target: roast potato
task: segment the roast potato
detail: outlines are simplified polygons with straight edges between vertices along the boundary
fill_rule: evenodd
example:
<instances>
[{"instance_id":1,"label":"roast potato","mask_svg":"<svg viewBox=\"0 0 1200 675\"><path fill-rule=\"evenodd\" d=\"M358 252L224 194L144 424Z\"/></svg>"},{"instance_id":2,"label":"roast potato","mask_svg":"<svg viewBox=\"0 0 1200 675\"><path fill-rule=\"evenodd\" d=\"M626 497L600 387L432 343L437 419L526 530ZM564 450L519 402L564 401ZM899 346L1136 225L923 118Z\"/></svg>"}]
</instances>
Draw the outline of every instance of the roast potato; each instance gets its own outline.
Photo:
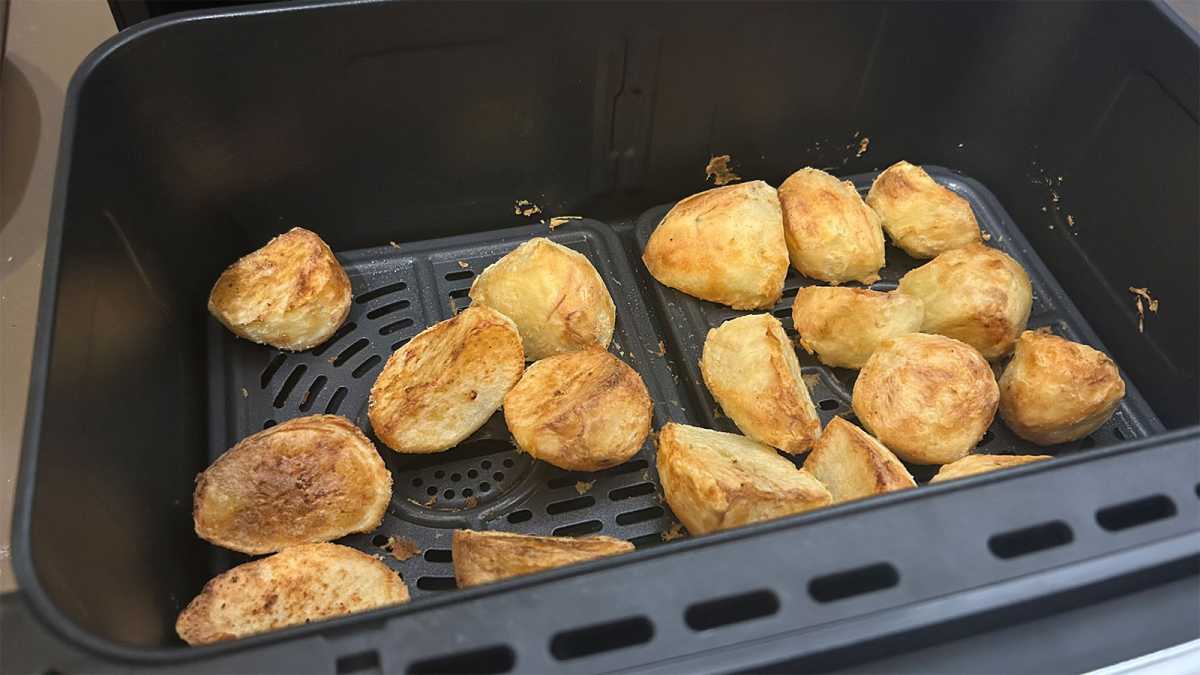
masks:
<instances>
[{"instance_id":1,"label":"roast potato","mask_svg":"<svg viewBox=\"0 0 1200 675\"><path fill-rule=\"evenodd\" d=\"M615 305L602 279L590 261L583 254L545 238L534 238L522 244L485 269L474 281L469 292L473 304L491 307L514 320L523 341L525 358L533 361L552 355L596 346L606 348L612 339L615 321Z\"/></svg>"},{"instance_id":2,"label":"roast potato","mask_svg":"<svg viewBox=\"0 0 1200 675\"><path fill-rule=\"evenodd\" d=\"M383 443L399 453L429 453L440 452L455 446L480 428L501 405L504 397L524 372L524 354L517 326L508 317L486 306L473 305L452 318L438 323L421 332L391 355L372 387L369 398L368 415L372 428Z\"/></svg>"},{"instance_id":3,"label":"roast potato","mask_svg":"<svg viewBox=\"0 0 1200 675\"><path fill-rule=\"evenodd\" d=\"M914 296L893 292L886 293L867 289L838 287L811 286L798 289L792 308L792 318L799 337L799 345L828 366L857 369L862 367L881 342L887 338L920 331L924 315L923 301Z\"/></svg>"},{"instance_id":4,"label":"roast potato","mask_svg":"<svg viewBox=\"0 0 1200 675\"><path fill-rule=\"evenodd\" d=\"M731 319L709 331L704 344L700 367L706 385L721 408L744 434L756 440L794 454L806 451L820 434L820 422L804 381L795 351L778 319L768 314L754 314Z\"/></svg>"},{"instance_id":5,"label":"roast potato","mask_svg":"<svg viewBox=\"0 0 1200 675\"><path fill-rule=\"evenodd\" d=\"M1038 461L1053 459L1048 455L992 455L980 454L978 455L969 455L963 458L942 466L930 482L938 482L1006 468Z\"/></svg>"},{"instance_id":6,"label":"roast potato","mask_svg":"<svg viewBox=\"0 0 1200 675\"><path fill-rule=\"evenodd\" d=\"M629 459L640 450L650 430L652 402L641 378L630 366L605 350L595 348L548 357L532 364L504 399L505 420L517 446L531 456L566 470L595 471L617 465Z\"/></svg>"},{"instance_id":7,"label":"roast potato","mask_svg":"<svg viewBox=\"0 0 1200 675\"><path fill-rule=\"evenodd\" d=\"M779 199L775 189L760 180L707 190L683 199L666 214L649 239L643 252L643 260L651 275L661 283L695 297L741 309L771 308L781 296L788 263Z\"/></svg>"},{"instance_id":8,"label":"roast potato","mask_svg":"<svg viewBox=\"0 0 1200 675\"><path fill-rule=\"evenodd\" d=\"M1048 333L1025 331L1018 340L1015 353L1000 378L1000 415L1008 427L1021 437L1038 445L1045 446L1073 441L1091 434L1111 417L1125 393L1125 385L1115 364L1108 356L1090 347Z\"/></svg>"},{"instance_id":9,"label":"roast potato","mask_svg":"<svg viewBox=\"0 0 1200 675\"><path fill-rule=\"evenodd\" d=\"M351 305L351 287L348 277L330 249L317 234L301 228L294 228L235 262L222 273L212 288L208 301L208 311L238 337L290 351L305 350L323 343L333 335L346 319Z\"/></svg>"},{"instance_id":10,"label":"roast potato","mask_svg":"<svg viewBox=\"0 0 1200 675\"><path fill-rule=\"evenodd\" d=\"M371 441L347 419L332 415L315 415L290 420L244 438L197 477L194 493L193 516L195 531L201 538L222 547L248 554L268 553L299 544L329 541L354 532L368 532L378 527L391 497L392 477Z\"/></svg>"},{"instance_id":11,"label":"roast potato","mask_svg":"<svg viewBox=\"0 0 1200 675\"><path fill-rule=\"evenodd\" d=\"M604 557L625 553L634 550L634 546L626 541L604 536L593 536L582 538L539 536L493 531L454 530L452 541L452 555L454 574L459 588L470 587Z\"/></svg>"},{"instance_id":12,"label":"roast potato","mask_svg":"<svg viewBox=\"0 0 1200 675\"><path fill-rule=\"evenodd\" d=\"M875 438L839 416L833 418L825 428L803 466L828 489L835 503L843 502L916 486L914 479L898 458Z\"/></svg>"},{"instance_id":13,"label":"roast potato","mask_svg":"<svg viewBox=\"0 0 1200 675\"><path fill-rule=\"evenodd\" d=\"M865 204L852 182L841 180L819 169L805 168L792 174L777 190L782 210L785 238L792 266L803 275L835 284L850 281L868 284L880 279L878 272L885 264L884 241L879 216Z\"/></svg>"},{"instance_id":14,"label":"roast potato","mask_svg":"<svg viewBox=\"0 0 1200 675\"><path fill-rule=\"evenodd\" d=\"M982 235L968 201L934 181L924 170L905 161L899 161L878 175L870 189L865 202L881 217L883 227L894 244L915 258L932 258L944 252L982 240Z\"/></svg>"},{"instance_id":15,"label":"roast potato","mask_svg":"<svg viewBox=\"0 0 1200 675\"><path fill-rule=\"evenodd\" d=\"M669 422L658 433L657 466L666 500L674 513L693 536L810 510L831 504L832 499L828 490L807 471L797 468L770 447L743 436Z\"/></svg>"},{"instance_id":16,"label":"roast potato","mask_svg":"<svg viewBox=\"0 0 1200 675\"><path fill-rule=\"evenodd\" d=\"M329 542L294 546L269 557L242 564L210 580L177 618L176 631L183 640L193 646L242 637L285 627L409 601L409 591L399 575L377 559L354 549Z\"/></svg>"},{"instance_id":17,"label":"roast potato","mask_svg":"<svg viewBox=\"0 0 1200 675\"><path fill-rule=\"evenodd\" d=\"M853 389L853 409L864 426L899 457L914 464L945 464L966 456L982 437L993 420L998 405L999 391L991 368L975 349L957 340L937 335L911 333L883 341L861 370Z\"/></svg>"},{"instance_id":18,"label":"roast potato","mask_svg":"<svg viewBox=\"0 0 1200 675\"><path fill-rule=\"evenodd\" d=\"M941 254L933 260L905 274L899 282L899 292L921 298L924 303L924 315L921 330L954 338L975 347L985 358L996 359L1012 351L1017 338L1026 327L1032 304L1032 288L1026 272L1016 261L1001 251L979 244L972 244Z\"/></svg>"}]
</instances>

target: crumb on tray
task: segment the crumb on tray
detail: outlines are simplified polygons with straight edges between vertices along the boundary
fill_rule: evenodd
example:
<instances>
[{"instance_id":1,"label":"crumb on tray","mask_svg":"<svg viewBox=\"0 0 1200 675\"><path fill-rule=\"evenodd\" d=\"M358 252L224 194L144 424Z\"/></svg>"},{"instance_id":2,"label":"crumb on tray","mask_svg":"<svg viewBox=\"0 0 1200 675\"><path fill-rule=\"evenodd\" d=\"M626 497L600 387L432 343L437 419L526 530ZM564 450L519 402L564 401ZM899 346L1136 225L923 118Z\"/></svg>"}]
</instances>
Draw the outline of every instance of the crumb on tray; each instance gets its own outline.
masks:
<instances>
[{"instance_id":1,"label":"crumb on tray","mask_svg":"<svg viewBox=\"0 0 1200 675\"><path fill-rule=\"evenodd\" d=\"M1144 327L1145 309L1148 308L1151 313L1157 313L1159 305L1159 301L1153 298L1147 287L1129 287L1128 291L1135 295L1135 302L1138 315L1138 329L1139 333L1144 332ZM1144 299L1146 303L1145 307L1143 304Z\"/></svg>"},{"instance_id":2,"label":"crumb on tray","mask_svg":"<svg viewBox=\"0 0 1200 675\"><path fill-rule=\"evenodd\" d=\"M457 265L462 269L467 269L469 268L469 264L465 261L461 260L457 260Z\"/></svg>"},{"instance_id":3,"label":"crumb on tray","mask_svg":"<svg viewBox=\"0 0 1200 675\"><path fill-rule=\"evenodd\" d=\"M727 154L711 157L705 168L705 174L706 180L711 180L716 186L722 186L740 179L740 176L733 172L730 166L731 156Z\"/></svg>"},{"instance_id":4,"label":"crumb on tray","mask_svg":"<svg viewBox=\"0 0 1200 675\"><path fill-rule=\"evenodd\" d=\"M388 537L387 543L385 548L392 557L399 561L404 561L422 553L422 552L415 542L410 539L403 537Z\"/></svg>"},{"instance_id":5,"label":"crumb on tray","mask_svg":"<svg viewBox=\"0 0 1200 675\"><path fill-rule=\"evenodd\" d=\"M562 225L563 225L572 220L581 220L583 216L566 215L568 216L556 216L549 219L548 225L549 229L553 230Z\"/></svg>"},{"instance_id":6,"label":"crumb on tray","mask_svg":"<svg viewBox=\"0 0 1200 675\"><path fill-rule=\"evenodd\" d=\"M666 542L686 536L682 523L677 522L667 530L661 533L661 539Z\"/></svg>"},{"instance_id":7,"label":"crumb on tray","mask_svg":"<svg viewBox=\"0 0 1200 675\"><path fill-rule=\"evenodd\" d=\"M526 199L521 199L514 202L514 214L529 217L542 213L541 209L534 203Z\"/></svg>"},{"instance_id":8,"label":"crumb on tray","mask_svg":"<svg viewBox=\"0 0 1200 675\"><path fill-rule=\"evenodd\" d=\"M575 489L581 496L591 490L595 483L595 481L579 481L575 483Z\"/></svg>"}]
</instances>

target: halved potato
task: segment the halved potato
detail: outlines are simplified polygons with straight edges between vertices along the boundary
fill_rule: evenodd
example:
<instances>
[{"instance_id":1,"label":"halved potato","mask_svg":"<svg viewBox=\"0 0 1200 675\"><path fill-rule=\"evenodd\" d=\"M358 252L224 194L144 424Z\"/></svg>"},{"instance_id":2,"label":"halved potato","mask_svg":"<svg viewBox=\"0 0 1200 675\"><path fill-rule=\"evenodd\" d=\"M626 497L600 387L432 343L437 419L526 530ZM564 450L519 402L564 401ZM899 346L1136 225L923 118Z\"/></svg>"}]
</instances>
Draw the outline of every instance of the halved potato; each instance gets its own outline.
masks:
<instances>
[{"instance_id":1,"label":"halved potato","mask_svg":"<svg viewBox=\"0 0 1200 675\"><path fill-rule=\"evenodd\" d=\"M465 588L627 552L634 550L634 546L626 541L604 536L593 536L581 538L538 536L492 531L455 530L452 539L452 558L455 577L459 588Z\"/></svg>"},{"instance_id":2,"label":"halved potato","mask_svg":"<svg viewBox=\"0 0 1200 675\"><path fill-rule=\"evenodd\" d=\"M399 575L375 558L349 547L327 543L295 546L269 557L242 564L210 580L177 618L176 631L183 640L192 645L207 644L409 601L409 592Z\"/></svg>"},{"instance_id":3,"label":"halved potato","mask_svg":"<svg viewBox=\"0 0 1200 675\"><path fill-rule=\"evenodd\" d=\"M1090 347L1048 333L1025 331L1018 340L1015 353L999 380L1000 394L1000 416L1017 435L1038 445L1046 446L1078 440L1092 433L1111 418L1125 393L1125 384L1114 362L1106 355Z\"/></svg>"},{"instance_id":4,"label":"halved potato","mask_svg":"<svg viewBox=\"0 0 1200 675\"><path fill-rule=\"evenodd\" d=\"M535 238L525 242L485 269L474 281L469 292L473 304L491 307L514 321L520 333L527 360L534 361L548 356L597 346L606 349L612 338L615 322L615 305L603 281L593 265L583 254L545 238Z\"/></svg>"},{"instance_id":5,"label":"halved potato","mask_svg":"<svg viewBox=\"0 0 1200 675\"><path fill-rule=\"evenodd\" d=\"M301 228L293 229L274 238L261 248L236 261L221 274L211 291L208 302L209 312L231 331L240 337L286 350L305 350L323 343L333 335L346 319L351 305L351 287L347 275L330 249L317 234Z\"/></svg>"},{"instance_id":6,"label":"halved potato","mask_svg":"<svg viewBox=\"0 0 1200 675\"><path fill-rule=\"evenodd\" d=\"M999 391L991 368L976 350L957 340L937 335L911 333L883 341L861 370L853 389L853 409L864 426L900 458L916 464L945 464L966 456L982 437L993 420L998 405Z\"/></svg>"},{"instance_id":7,"label":"halved potato","mask_svg":"<svg viewBox=\"0 0 1200 675\"><path fill-rule=\"evenodd\" d=\"M1051 455L984 455L970 455L941 467L936 475L931 479L931 483L974 475L1039 461L1053 459Z\"/></svg>"},{"instance_id":8,"label":"halved potato","mask_svg":"<svg viewBox=\"0 0 1200 675\"><path fill-rule=\"evenodd\" d=\"M779 320L768 314L756 314L731 319L707 333L700 365L704 381L716 401L742 432L756 440L794 454L806 451L820 434L820 422L804 381L795 351Z\"/></svg>"},{"instance_id":9,"label":"halved potato","mask_svg":"<svg viewBox=\"0 0 1200 675\"><path fill-rule=\"evenodd\" d=\"M914 479L897 457L874 437L839 416L830 420L803 466L829 490L835 503L857 499L916 486Z\"/></svg>"},{"instance_id":10,"label":"halved potato","mask_svg":"<svg viewBox=\"0 0 1200 675\"><path fill-rule=\"evenodd\" d=\"M1013 349L1017 338L1026 327L1032 306L1032 287L1026 272L1016 261L1001 251L979 244L972 244L941 254L933 260L905 274L899 282L898 292L921 298L924 304L923 332L945 335L975 347L985 358L995 359L1010 353Z\"/></svg>"},{"instance_id":11,"label":"halved potato","mask_svg":"<svg viewBox=\"0 0 1200 675\"><path fill-rule=\"evenodd\" d=\"M923 302L917 297L894 292L882 292L859 288L811 286L798 289L792 308L793 323L798 333L800 346L810 353L815 353L821 362L830 366L858 369L862 367L884 339L920 331L924 315Z\"/></svg>"},{"instance_id":12,"label":"halved potato","mask_svg":"<svg viewBox=\"0 0 1200 675\"><path fill-rule=\"evenodd\" d=\"M878 175L871 187L865 202L882 218L882 224L894 244L915 258L931 258L949 250L982 240L982 235L969 203L962 197L936 182L922 168L901 160Z\"/></svg>"},{"instance_id":13,"label":"halved potato","mask_svg":"<svg viewBox=\"0 0 1200 675\"><path fill-rule=\"evenodd\" d=\"M743 436L669 422L659 431L657 465L665 497L673 512L694 536L810 510L831 504L832 498L828 490L807 471L797 468L770 447Z\"/></svg>"},{"instance_id":14,"label":"halved potato","mask_svg":"<svg viewBox=\"0 0 1200 675\"><path fill-rule=\"evenodd\" d=\"M649 239L643 252L643 260L651 275L661 283L698 298L731 306L736 309L771 308L781 295L788 265L788 258L779 199L775 189L760 180L707 190L681 200L666 214Z\"/></svg>"},{"instance_id":15,"label":"halved potato","mask_svg":"<svg viewBox=\"0 0 1200 675\"><path fill-rule=\"evenodd\" d=\"M193 510L195 531L200 537L219 546L249 554L268 553L299 544L329 541L351 533L373 531L380 523L391 497L392 477L371 441L347 419L332 415L316 415L290 420L249 436L223 454L196 479Z\"/></svg>"},{"instance_id":16,"label":"halved potato","mask_svg":"<svg viewBox=\"0 0 1200 675\"><path fill-rule=\"evenodd\" d=\"M517 326L506 316L489 307L473 305L452 318L428 327L391 355L371 389L367 413L372 427L381 441L396 452L413 454L441 452L455 446L480 428L501 405L504 397L520 378L524 370L524 354Z\"/></svg>"},{"instance_id":17,"label":"halved potato","mask_svg":"<svg viewBox=\"0 0 1200 675\"><path fill-rule=\"evenodd\" d=\"M785 237L792 266L803 275L835 284L850 281L868 284L880 279L878 272L885 264L884 240L879 217L863 200L851 181L843 181L819 169L805 168L792 174L777 190L782 209Z\"/></svg>"},{"instance_id":18,"label":"halved potato","mask_svg":"<svg viewBox=\"0 0 1200 675\"><path fill-rule=\"evenodd\" d=\"M563 469L579 471L596 471L622 463L638 453L650 431L652 403L641 376L623 361L602 349L594 348L549 357L533 363L504 399L504 412L507 425L518 447L536 458Z\"/></svg>"}]
</instances>

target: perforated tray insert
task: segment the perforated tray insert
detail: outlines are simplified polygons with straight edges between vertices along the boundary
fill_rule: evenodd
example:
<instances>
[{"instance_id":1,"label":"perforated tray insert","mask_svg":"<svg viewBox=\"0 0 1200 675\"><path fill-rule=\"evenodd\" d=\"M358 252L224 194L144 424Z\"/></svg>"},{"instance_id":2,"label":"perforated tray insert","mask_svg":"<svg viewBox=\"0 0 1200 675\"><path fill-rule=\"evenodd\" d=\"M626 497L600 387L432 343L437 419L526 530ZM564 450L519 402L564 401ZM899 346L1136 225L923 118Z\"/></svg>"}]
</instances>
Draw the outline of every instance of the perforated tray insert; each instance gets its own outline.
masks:
<instances>
[{"instance_id":1,"label":"perforated tray insert","mask_svg":"<svg viewBox=\"0 0 1200 675\"><path fill-rule=\"evenodd\" d=\"M650 440L631 461L605 471L589 473L563 471L515 451L500 411L458 447L431 455L401 455L390 450L375 437L366 416L368 393L388 356L422 330L469 305L467 293L476 274L530 237L544 236L587 255L605 281L618 311L611 352L628 362L642 377L655 403L654 428L677 415L679 395L664 367L655 334L616 235L604 224L583 219L550 232L544 224L460 237L354 251L338 255L351 279L354 299L348 320L332 339L312 350L291 354L236 338L212 319L209 326L211 414L210 455L214 459L243 437L291 418L320 413L341 414L356 423L375 443L393 475L393 497L381 527L373 533L348 536L340 542L378 556L402 574L414 596L455 588L449 542L453 528L470 528L574 536L600 533L629 540L640 546L657 543L674 521L660 502ZM407 538L423 553L405 560L396 559L385 550L388 537ZM245 559L240 555L214 550L214 574Z\"/></svg>"},{"instance_id":2,"label":"perforated tray insert","mask_svg":"<svg viewBox=\"0 0 1200 675\"><path fill-rule=\"evenodd\" d=\"M1092 329L1036 254L994 196L978 182L945 168L925 166L931 177L968 200L982 229L990 238L987 244L1004 251L1025 268L1033 286L1033 300L1029 328L1050 327L1055 334L1105 350ZM703 418L701 423L721 430L737 432L735 424L722 414L704 385L698 366L707 332L730 318L756 312L740 311L692 297L656 282L650 283L651 293L663 316L673 361L682 367L693 402L692 410ZM1042 449L1017 437L997 418L980 441L977 452L993 454L1051 454L1059 456L1162 432L1163 426L1125 374L1127 394L1112 419L1091 435L1075 442ZM815 357L796 347L804 377L824 426L836 414L858 423L851 409L851 394L858 370L825 367ZM880 272L881 279L869 287L885 291L895 289L901 276L926 261L915 260L889 243L886 250L886 265ZM782 297L770 312L781 320L790 338L796 338L790 311L798 288L821 283L804 277L789 266ZM637 220L635 234L640 250L673 204L665 204L646 211ZM864 196L878 172L847 177ZM939 467L912 465L907 466L919 483L928 481Z\"/></svg>"}]
</instances>

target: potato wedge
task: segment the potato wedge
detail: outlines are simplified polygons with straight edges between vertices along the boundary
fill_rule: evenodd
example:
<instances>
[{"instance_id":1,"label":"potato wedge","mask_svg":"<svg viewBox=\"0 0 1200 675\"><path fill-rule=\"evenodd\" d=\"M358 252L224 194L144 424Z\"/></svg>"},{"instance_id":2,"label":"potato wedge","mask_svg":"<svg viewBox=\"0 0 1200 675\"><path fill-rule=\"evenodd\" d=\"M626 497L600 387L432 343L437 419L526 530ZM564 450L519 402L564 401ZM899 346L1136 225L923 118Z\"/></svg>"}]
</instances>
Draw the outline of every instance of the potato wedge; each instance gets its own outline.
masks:
<instances>
[{"instance_id":1,"label":"potato wedge","mask_svg":"<svg viewBox=\"0 0 1200 675\"><path fill-rule=\"evenodd\" d=\"M593 536L581 538L539 536L493 531L455 530L452 540L452 556L455 578L460 589L470 587L595 559L634 551L634 546L626 541L605 536Z\"/></svg>"}]
</instances>

